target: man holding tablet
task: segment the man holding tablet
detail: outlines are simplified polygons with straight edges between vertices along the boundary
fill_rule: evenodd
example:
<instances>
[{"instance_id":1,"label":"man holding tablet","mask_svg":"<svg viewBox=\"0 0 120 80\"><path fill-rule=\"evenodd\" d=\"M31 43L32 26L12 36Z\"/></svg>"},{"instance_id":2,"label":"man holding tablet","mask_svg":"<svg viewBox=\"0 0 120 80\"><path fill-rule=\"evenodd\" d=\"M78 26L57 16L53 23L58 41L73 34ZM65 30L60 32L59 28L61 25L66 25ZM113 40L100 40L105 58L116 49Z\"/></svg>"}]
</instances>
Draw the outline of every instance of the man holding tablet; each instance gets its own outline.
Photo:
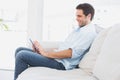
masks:
<instances>
[{"instance_id":1,"label":"man holding tablet","mask_svg":"<svg viewBox=\"0 0 120 80\"><path fill-rule=\"evenodd\" d=\"M47 67L60 70L70 70L76 68L84 54L88 51L89 48L97 34L95 28L95 24L94 26L91 22L94 16L94 9L91 5L87 3L82 3L84 4L79 4L76 8L76 19L78 23L78 28L71 33L66 39L59 47L57 51L51 52L49 52L45 51L38 41L33 41L33 50L26 48L18 48L15 53L15 73L14 80L16 80L19 74L28 68L30 67L28 66L37 67Z\"/></svg>"}]
</instances>

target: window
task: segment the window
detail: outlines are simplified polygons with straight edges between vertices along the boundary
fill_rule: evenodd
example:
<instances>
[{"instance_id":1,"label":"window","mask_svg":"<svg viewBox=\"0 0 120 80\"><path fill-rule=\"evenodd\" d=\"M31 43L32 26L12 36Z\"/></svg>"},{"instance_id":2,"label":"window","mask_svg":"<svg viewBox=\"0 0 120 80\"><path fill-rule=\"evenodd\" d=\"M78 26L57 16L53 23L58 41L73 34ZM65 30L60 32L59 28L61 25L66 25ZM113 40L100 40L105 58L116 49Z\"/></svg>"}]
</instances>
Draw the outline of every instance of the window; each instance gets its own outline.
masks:
<instances>
[{"instance_id":1,"label":"window","mask_svg":"<svg viewBox=\"0 0 120 80\"><path fill-rule=\"evenodd\" d=\"M73 28L74 25L75 27L75 25L74 21L75 23L74 14L75 16L74 11L74 4L76 4L72 1L68 0L61 1L63 0L44 0L44 11L43 15L44 13L43 22L43 41L63 41L68 34L70 33Z\"/></svg>"},{"instance_id":2,"label":"window","mask_svg":"<svg viewBox=\"0 0 120 80\"><path fill-rule=\"evenodd\" d=\"M14 67L14 59L15 59L14 57L15 49L20 46L26 46L27 28L27 0L0 0L0 21L1 19L0 24L0 68L5 69L13 69ZM5 25L7 26L4 26Z\"/></svg>"}]
</instances>

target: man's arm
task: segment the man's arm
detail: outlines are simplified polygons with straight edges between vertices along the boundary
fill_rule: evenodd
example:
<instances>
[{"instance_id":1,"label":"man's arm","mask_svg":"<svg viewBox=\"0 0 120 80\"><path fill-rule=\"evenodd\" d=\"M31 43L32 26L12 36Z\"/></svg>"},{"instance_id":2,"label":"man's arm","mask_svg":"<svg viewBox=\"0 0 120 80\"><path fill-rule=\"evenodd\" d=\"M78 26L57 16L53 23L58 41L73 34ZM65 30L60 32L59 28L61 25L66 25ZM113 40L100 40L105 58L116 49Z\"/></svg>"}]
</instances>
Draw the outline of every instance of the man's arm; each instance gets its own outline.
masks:
<instances>
[{"instance_id":1,"label":"man's arm","mask_svg":"<svg viewBox=\"0 0 120 80\"><path fill-rule=\"evenodd\" d=\"M72 49L69 49L56 52L46 52L38 42L39 41L34 41L34 44L36 48L38 53L46 57L51 58L59 58L57 59L64 58L71 58L72 56Z\"/></svg>"},{"instance_id":2,"label":"man's arm","mask_svg":"<svg viewBox=\"0 0 120 80\"><path fill-rule=\"evenodd\" d=\"M64 50L56 52L49 52L41 51L40 54L46 57L51 58L59 58L57 59L64 58L71 58L72 56L72 49L66 49L68 50Z\"/></svg>"}]
</instances>

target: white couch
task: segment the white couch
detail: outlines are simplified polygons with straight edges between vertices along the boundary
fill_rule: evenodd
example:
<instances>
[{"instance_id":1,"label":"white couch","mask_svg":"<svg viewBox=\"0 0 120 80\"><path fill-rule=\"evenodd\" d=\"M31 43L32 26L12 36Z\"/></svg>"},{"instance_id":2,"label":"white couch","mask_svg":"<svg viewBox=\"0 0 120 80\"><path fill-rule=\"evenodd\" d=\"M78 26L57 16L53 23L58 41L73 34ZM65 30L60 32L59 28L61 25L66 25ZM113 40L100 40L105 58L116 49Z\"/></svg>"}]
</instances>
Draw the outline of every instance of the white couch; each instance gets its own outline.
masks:
<instances>
[{"instance_id":1,"label":"white couch","mask_svg":"<svg viewBox=\"0 0 120 80\"><path fill-rule=\"evenodd\" d=\"M64 71L60 70L53 69L41 67L33 67L29 68L20 74L17 80L120 80L120 24L117 24L109 28L105 29L99 33L99 34L94 41L88 53L84 56L79 65L80 68L77 69Z\"/></svg>"}]
</instances>

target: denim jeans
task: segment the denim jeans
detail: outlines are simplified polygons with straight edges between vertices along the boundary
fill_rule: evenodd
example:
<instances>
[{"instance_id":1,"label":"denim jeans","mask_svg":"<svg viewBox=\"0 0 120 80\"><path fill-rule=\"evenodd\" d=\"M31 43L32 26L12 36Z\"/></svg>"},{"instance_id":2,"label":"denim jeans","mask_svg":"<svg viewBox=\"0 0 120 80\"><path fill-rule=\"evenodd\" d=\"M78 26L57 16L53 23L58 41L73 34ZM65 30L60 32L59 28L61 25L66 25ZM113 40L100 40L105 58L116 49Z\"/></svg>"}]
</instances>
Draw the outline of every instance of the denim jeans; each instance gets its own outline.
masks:
<instances>
[{"instance_id":1,"label":"denim jeans","mask_svg":"<svg viewBox=\"0 0 120 80\"><path fill-rule=\"evenodd\" d=\"M16 80L19 74L29 67L39 67L37 66L42 67L47 67L56 69L61 70L65 70L65 68L62 63L57 62L55 59L45 57L39 54L28 48L22 47L18 48L17 47L15 54L15 67L14 80Z\"/></svg>"}]
</instances>

